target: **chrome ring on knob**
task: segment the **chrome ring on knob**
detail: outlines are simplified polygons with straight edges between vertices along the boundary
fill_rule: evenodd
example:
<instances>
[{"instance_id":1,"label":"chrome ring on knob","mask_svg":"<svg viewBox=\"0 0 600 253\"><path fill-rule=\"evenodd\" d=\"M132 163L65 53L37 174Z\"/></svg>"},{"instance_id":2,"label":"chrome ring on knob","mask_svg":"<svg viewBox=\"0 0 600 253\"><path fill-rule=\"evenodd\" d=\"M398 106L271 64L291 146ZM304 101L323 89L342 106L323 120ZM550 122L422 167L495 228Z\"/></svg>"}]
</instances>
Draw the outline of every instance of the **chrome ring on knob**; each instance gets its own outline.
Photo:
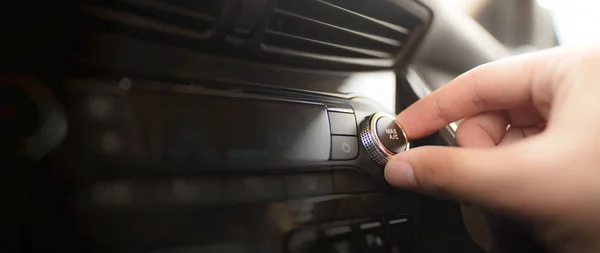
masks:
<instances>
[{"instance_id":1,"label":"chrome ring on knob","mask_svg":"<svg viewBox=\"0 0 600 253\"><path fill-rule=\"evenodd\" d=\"M361 142L366 149L370 157L376 162L381 165L385 165L389 160L393 156L397 153L389 150L381 141L378 136L377 129L377 121L382 118L388 118L394 121L395 117L389 114L380 112L375 114L371 115L362 121L359 126L360 136ZM410 144L408 140L407 136L402 126L398 125L398 127L405 142L405 148L401 151L405 151L410 148Z\"/></svg>"}]
</instances>

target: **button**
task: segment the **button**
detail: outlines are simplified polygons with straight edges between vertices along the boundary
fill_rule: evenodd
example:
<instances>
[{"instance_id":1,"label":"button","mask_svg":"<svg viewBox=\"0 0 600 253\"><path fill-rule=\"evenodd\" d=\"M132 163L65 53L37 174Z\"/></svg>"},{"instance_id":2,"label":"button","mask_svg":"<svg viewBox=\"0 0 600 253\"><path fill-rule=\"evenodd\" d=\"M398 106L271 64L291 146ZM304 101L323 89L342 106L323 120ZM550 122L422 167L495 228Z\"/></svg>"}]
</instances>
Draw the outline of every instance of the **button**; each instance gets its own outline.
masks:
<instances>
[{"instance_id":1,"label":"button","mask_svg":"<svg viewBox=\"0 0 600 253\"><path fill-rule=\"evenodd\" d=\"M361 142L367 151L372 160L381 165L385 165L390 158L391 157L396 154L409 149L410 144L407 139L406 134L400 126L396 124L394 115L383 113L376 113L363 120L360 124L359 129Z\"/></svg>"},{"instance_id":2,"label":"button","mask_svg":"<svg viewBox=\"0 0 600 253\"><path fill-rule=\"evenodd\" d=\"M132 191L133 183L126 181L117 181L113 182L105 182L94 185L91 189L89 195L92 205L99 206L128 206L132 204ZM83 199L87 196L80 196L80 199Z\"/></svg>"},{"instance_id":3,"label":"button","mask_svg":"<svg viewBox=\"0 0 600 253\"><path fill-rule=\"evenodd\" d=\"M134 108L131 99L121 98L99 94L88 97L78 102L78 108L83 111L80 116L82 120L97 122L125 122L140 115L134 115ZM79 117L79 114L74 116Z\"/></svg>"},{"instance_id":4,"label":"button","mask_svg":"<svg viewBox=\"0 0 600 253\"><path fill-rule=\"evenodd\" d=\"M357 137L341 136L332 136L332 145L331 160L350 160L356 158L358 154L358 141Z\"/></svg>"},{"instance_id":5,"label":"button","mask_svg":"<svg viewBox=\"0 0 600 253\"><path fill-rule=\"evenodd\" d=\"M359 227L363 230L368 230L381 227L382 226L381 222L375 221L371 222L369 222L360 224Z\"/></svg>"},{"instance_id":6,"label":"button","mask_svg":"<svg viewBox=\"0 0 600 253\"><path fill-rule=\"evenodd\" d=\"M342 194L352 193L371 192L377 191L377 188L373 181L371 181L370 176L364 172L359 171L354 169L343 169L339 170L334 170L332 173L332 179L335 193Z\"/></svg>"},{"instance_id":7,"label":"button","mask_svg":"<svg viewBox=\"0 0 600 253\"><path fill-rule=\"evenodd\" d=\"M223 186L220 178L211 178L193 179L179 178L173 180L166 185L172 194L171 201L182 204L198 204L205 205L222 203L224 199Z\"/></svg>"},{"instance_id":8,"label":"button","mask_svg":"<svg viewBox=\"0 0 600 253\"><path fill-rule=\"evenodd\" d=\"M382 144L390 151L396 154L401 152L405 150L407 143L402 130L396 123L394 119L386 117L382 117L377 119L376 126L377 135Z\"/></svg>"},{"instance_id":9,"label":"button","mask_svg":"<svg viewBox=\"0 0 600 253\"><path fill-rule=\"evenodd\" d=\"M392 245L390 242L390 238L386 230L382 228L375 228L364 234L364 243L366 244L367 252L378 253L387 253L392 252Z\"/></svg>"},{"instance_id":10,"label":"button","mask_svg":"<svg viewBox=\"0 0 600 253\"><path fill-rule=\"evenodd\" d=\"M397 217L399 218L388 219L388 225L389 229L391 238L394 238L394 246L401 252L413 252L414 248L413 240L412 225L407 218L403 217Z\"/></svg>"},{"instance_id":11,"label":"button","mask_svg":"<svg viewBox=\"0 0 600 253\"><path fill-rule=\"evenodd\" d=\"M314 243L312 248L307 252L321 252L344 253L361 253L365 252L374 253L392 253L388 237L386 234L386 230L380 228L378 229L372 229L367 232L352 230L350 226L342 226L325 229L324 233L328 238L317 243Z\"/></svg>"},{"instance_id":12,"label":"button","mask_svg":"<svg viewBox=\"0 0 600 253\"><path fill-rule=\"evenodd\" d=\"M349 226L338 226L336 227L327 228L324 230L324 234L327 236L332 237L341 235L348 234L352 232L352 228Z\"/></svg>"},{"instance_id":13,"label":"button","mask_svg":"<svg viewBox=\"0 0 600 253\"><path fill-rule=\"evenodd\" d=\"M292 197L304 196L313 195L324 195L333 194L333 188L331 174L330 170L325 172L321 172L302 174L290 175L286 176L286 185L288 190L288 194Z\"/></svg>"},{"instance_id":14,"label":"button","mask_svg":"<svg viewBox=\"0 0 600 253\"><path fill-rule=\"evenodd\" d=\"M305 229L297 230L290 233L290 237L291 237L288 241L288 245L287 245L290 250L289 252L293 253L306 252L310 252L310 248L313 243L317 240L318 236L318 231L314 228L307 228Z\"/></svg>"},{"instance_id":15,"label":"button","mask_svg":"<svg viewBox=\"0 0 600 253\"><path fill-rule=\"evenodd\" d=\"M116 99L112 97L102 97L98 96L94 97L88 98L87 105L87 109L84 113L84 117L88 116L93 119L103 122L112 117L116 109L115 102ZM118 109L121 111L121 108Z\"/></svg>"},{"instance_id":16,"label":"button","mask_svg":"<svg viewBox=\"0 0 600 253\"><path fill-rule=\"evenodd\" d=\"M130 125L125 123L109 124L90 124L81 124L79 129L74 130L72 135L77 137L76 141L80 151L84 153L106 155L115 158L147 158L147 151L146 140L142 134Z\"/></svg>"},{"instance_id":17,"label":"button","mask_svg":"<svg viewBox=\"0 0 600 253\"><path fill-rule=\"evenodd\" d=\"M329 116L331 128L331 134L338 135L357 135L357 127L355 118L354 114L347 113L329 112Z\"/></svg>"},{"instance_id":18,"label":"button","mask_svg":"<svg viewBox=\"0 0 600 253\"><path fill-rule=\"evenodd\" d=\"M248 246L242 243L234 242L217 242L211 245L210 243L199 245L183 246L161 247L158 249L154 249L143 252L150 253L188 253L192 252L213 253L220 253L224 252L231 253L244 253L251 252Z\"/></svg>"}]
</instances>

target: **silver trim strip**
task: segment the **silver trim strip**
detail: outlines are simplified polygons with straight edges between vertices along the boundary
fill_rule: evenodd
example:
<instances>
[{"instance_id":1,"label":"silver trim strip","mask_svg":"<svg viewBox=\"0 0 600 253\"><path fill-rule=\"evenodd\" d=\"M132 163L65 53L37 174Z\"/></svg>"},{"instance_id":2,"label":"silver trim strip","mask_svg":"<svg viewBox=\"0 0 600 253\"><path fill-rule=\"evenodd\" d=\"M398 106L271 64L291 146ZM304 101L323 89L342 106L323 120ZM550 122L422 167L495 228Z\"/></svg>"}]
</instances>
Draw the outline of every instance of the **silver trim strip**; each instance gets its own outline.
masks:
<instances>
[{"instance_id":1,"label":"silver trim strip","mask_svg":"<svg viewBox=\"0 0 600 253\"><path fill-rule=\"evenodd\" d=\"M407 71L406 78L414 93L420 98L422 98L428 95L432 92L431 88L430 88L411 67Z\"/></svg>"},{"instance_id":2,"label":"silver trim strip","mask_svg":"<svg viewBox=\"0 0 600 253\"><path fill-rule=\"evenodd\" d=\"M321 0L316 0L316 1L330 6L346 12L350 13L378 24L386 27L395 31L408 35L410 32L410 30L404 27L397 25L393 24L380 20L349 10L325 1Z\"/></svg>"},{"instance_id":3,"label":"silver trim strip","mask_svg":"<svg viewBox=\"0 0 600 253\"><path fill-rule=\"evenodd\" d=\"M368 56L382 58L389 58L393 56L389 53L379 51L344 45L331 43L330 42L318 40L287 33L267 29L265 32L269 34L300 40L313 43L341 49L346 50L352 52L363 54L364 56Z\"/></svg>"},{"instance_id":4,"label":"silver trim strip","mask_svg":"<svg viewBox=\"0 0 600 253\"><path fill-rule=\"evenodd\" d=\"M314 19L309 18L283 9L276 8L274 13L276 13L293 17L314 23L315 23L335 29L343 31L349 33L376 41L389 45L398 47L403 44L399 41L394 39L376 35L361 32L334 25Z\"/></svg>"},{"instance_id":5,"label":"silver trim strip","mask_svg":"<svg viewBox=\"0 0 600 253\"><path fill-rule=\"evenodd\" d=\"M349 113L353 113L355 112L351 109L335 108L328 108L330 107L327 108L329 112L334 112Z\"/></svg>"},{"instance_id":6,"label":"silver trim strip","mask_svg":"<svg viewBox=\"0 0 600 253\"><path fill-rule=\"evenodd\" d=\"M381 223L379 222L371 222L369 223L364 223L359 225L361 229L365 230L379 227L381 226Z\"/></svg>"},{"instance_id":7,"label":"silver trim strip","mask_svg":"<svg viewBox=\"0 0 600 253\"><path fill-rule=\"evenodd\" d=\"M389 224L392 225L397 224L404 223L408 221L408 219L404 218L400 218L402 219L397 219L388 221Z\"/></svg>"},{"instance_id":8,"label":"silver trim strip","mask_svg":"<svg viewBox=\"0 0 600 253\"><path fill-rule=\"evenodd\" d=\"M351 232L351 227L349 226L344 226L342 227L338 227L332 228L325 230L325 234L328 236L333 236L347 233Z\"/></svg>"}]
</instances>

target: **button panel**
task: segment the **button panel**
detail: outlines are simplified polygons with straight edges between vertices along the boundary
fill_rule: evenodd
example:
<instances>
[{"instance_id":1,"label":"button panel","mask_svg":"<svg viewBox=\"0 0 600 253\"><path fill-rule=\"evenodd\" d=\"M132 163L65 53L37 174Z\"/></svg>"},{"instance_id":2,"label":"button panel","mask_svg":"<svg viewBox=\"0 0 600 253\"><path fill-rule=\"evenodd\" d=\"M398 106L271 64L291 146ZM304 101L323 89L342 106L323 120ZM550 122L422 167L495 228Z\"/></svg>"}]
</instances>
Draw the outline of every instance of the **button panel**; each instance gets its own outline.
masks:
<instances>
[{"instance_id":1,"label":"button panel","mask_svg":"<svg viewBox=\"0 0 600 253\"><path fill-rule=\"evenodd\" d=\"M152 207L157 207L171 208L181 206L213 206L227 204L283 201L290 198L297 198L315 196L325 196L335 194L332 178L332 172L329 167L323 167L321 171L275 175L219 177L177 178L154 180L119 180L99 182L85 189L78 197L77 204L83 207L99 208L119 208L146 209Z\"/></svg>"},{"instance_id":2,"label":"button panel","mask_svg":"<svg viewBox=\"0 0 600 253\"><path fill-rule=\"evenodd\" d=\"M401 223L393 223L388 217L372 217L374 218L347 220L343 220L309 227L301 228L292 232L287 247L291 253L319 252L352 253L391 253L414 252L412 239L413 229L409 223L407 218L403 218Z\"/></svg>"},{"instance_id":3,"label":"button panel","mask_svg":"<svg viewBox=\"0 0 600 253\"><path fill-rule=\"evenodd\" d=\"M331 130L331 153L330 160L351 160L356 158L359 152L357 122L354 113L329 111L328 113Z\"/></svg>"}]
</instances>

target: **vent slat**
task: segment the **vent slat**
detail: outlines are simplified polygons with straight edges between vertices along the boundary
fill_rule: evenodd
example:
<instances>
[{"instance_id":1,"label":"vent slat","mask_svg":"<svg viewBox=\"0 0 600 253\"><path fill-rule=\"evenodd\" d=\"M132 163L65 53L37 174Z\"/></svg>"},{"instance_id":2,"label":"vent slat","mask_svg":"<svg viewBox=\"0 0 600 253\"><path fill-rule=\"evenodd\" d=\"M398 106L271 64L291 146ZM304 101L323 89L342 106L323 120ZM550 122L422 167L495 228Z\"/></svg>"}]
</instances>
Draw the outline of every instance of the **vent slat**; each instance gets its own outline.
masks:
<instances>
[{"instance_id":1,"label":"vent slat","mask_svg":"<svg viewBox=\"0 0 600 253\"><path fill-rule=\"evenodd\" d=\"M347 9L341 7L325 1L319 0L315 0L318 2L331 7L342 11L356 16L385 27L401 33L406 34L410 33L410 30L402 26L393 24L364 15Z\"/></svg>"},{"instance_id":2,"label":"vent slat","mask_svg":"<svg viewBox=\"0 0 600 253\"><path fill-rule=\"evenodd\" d=\"M335 55L335 51L342 52L337 54L341 56L345 56L351 53L356 53L356 57L370 57L387 58L391 57L391 54L384 52L377 51L336 44L326 42L303 37L270 30L265 31L270 37L266 37L265 40L268 44L275 44L272 40L280 39L281 40L288 40L288 47L294 47L290 45L294 43L300 44L296 47L300 48L311 47L314 52L320 51L327 54Z\"/></svg>"},{"instance_id":3,"label":"vent slat","mask_svg":"<svg viewBox=\"0 0 600 253\"><path fill-rule=\"evenodd\" d=\"M201 39L205 39L211 36L212 32L208 30L204 32L197 31L167 24L140 16L134 13L113 10L108 8L100 7L84 7L84 10L93 16L113 22L145 29L159 31L170 34Z\"/></svg>"},{"instance_id":4,"label":"vent slat","mask_svg":"<svg viewBox=\"0 0 600 253\"><path fill-rule=\"evenodd\" d=\"M202 13L214 16L220 16L220 13L223 7L223 5L226 0L155 0L175 5ZM147 0L132 0L135 1L143 2Z\"/></svg>"},{"instance_id":5,"label":"vent slat","mask_svg":"<svg viewBox=\"0 0 600 253\"><path fill-rule=\"evenodd\" d=\"M273 46L264 46L264 50L271 53L275 53L279 54L302 57L325 61L338 62L371 66L380 67L388 67L393 64L393 60L389 59L380 59L358 58L354 58L334 56L315 53L308 53L308 52L289 49L280 48Z\"/></svg>"},{"instance_id":6,"label":"vent slat","mask_svg":"<svg viewBox=\"0 0 600 253\"><path fill-rule=\"evenodd\" d=\"M203 12L195 10L191 8L187 8L181 5L175 3L167 2L156 0L123 0L124 3L129 3L136 6L144 8L153 9L162 12L171 13L185 16L206 21L215 21L215 16L210 12Z\"/></svg>"},{"instance_id":7,"label":"vent slat","mask_svg":"<svg viewBox=\"0 0 600 253\"><path fill-rule=\"evenodd\" d=\"M319 59L353 61L365 63L370 59L375 61L370 63L384 64L384 60L394 62L395 57L400 53L412 34L423 22L421 18L403 8L400 4L383 0L279 0L267 26L267 30L263 38L263 47L274 53L310 57Z\"/></svg>"},{"instance_id":8,"label":"vent slat","mask_svg":"<svg viewBox=\"0 0 600 253\"><path fill-rule=\"evenodd\" d=\"M106 7L117 7L120 5L127 4L150 7L169 12L178 12L181 14L191 16L206 16L212 19L220 15L224 0L150 0L118 0Z\"/></svg>"},{"instance_id":9,"label":"vent slat","mask_svg":"<svg viewBox=\"0 0 600 253\"><path fill-rule=\"evenodd\" d=\"M337 29L331 29L327 27L323 27L321 24L313 22L306 22L305 20L283 15L279 15L275 14L269 22L268 30L323 42L354 47L381 52L389 53L393 53L397 50L397 46L393 46L350 33ZM271 43L263 41L264 44ZM284 45L280 47L285 47Z\"/></svg>"},{"instance_id":10,"label":"vent slat","mask_svg":"<svg viewBox=\"0 0 600 253\"><path fill-rule=\"evenodd\" d=\"M354 35L369 39L383 43L393 46L400 46L401 42L397 40L367 33L349 29L343 27L337 26L304 16L287 11L280 9L275 9L277 10L274 12L284 15L299 19L316 24L327 27L331 29L334 29L346 32L346 33L350 33Z\"/></svg>"},{"instance_id":11,"label":"vent slat","mask_svg":"<svg viewBox=\"0 0 600 253\"><path fill-rule=\"evenodd\" d=\"M168 0L119 0L115 1L102 1L98 4L85 6L84 9L93 16L113 23L113 28L117 30L123 28L127 28L129 32L136 31L130 29L137 28L142 34L146 31L156 31L199 39L206 39L212 36L216 27L216 19L220 14L223 2L222 0L214 1Z\"/></svg>"},{"instance_id":12,"label":"vent slat","mask_svg":"<svg viewBox=\"0 0 600 253\"><path fill-rule=\"evenodd\" d=\"M418 16L418 14L423 14L424 8L412 8L414 5L405 4L401 7L392 1L384 0L320 0L330 4L342 7L346 9L351 10L366 16L374 18L381 21L403 27L411 31L422 24L423 22Z\"/></svg>"}]
</instances>

